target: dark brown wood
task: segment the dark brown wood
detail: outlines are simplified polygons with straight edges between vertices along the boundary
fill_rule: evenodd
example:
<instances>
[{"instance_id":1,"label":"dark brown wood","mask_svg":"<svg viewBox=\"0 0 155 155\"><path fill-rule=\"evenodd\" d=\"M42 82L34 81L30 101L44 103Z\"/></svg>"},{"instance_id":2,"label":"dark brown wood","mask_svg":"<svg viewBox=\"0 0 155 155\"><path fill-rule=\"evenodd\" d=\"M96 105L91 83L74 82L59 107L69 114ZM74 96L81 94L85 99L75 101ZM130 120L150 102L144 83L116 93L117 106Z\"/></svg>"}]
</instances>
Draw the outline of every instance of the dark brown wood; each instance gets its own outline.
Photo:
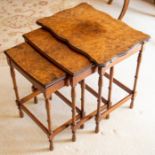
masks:
<instances>
[{"instance_id":1,"label":"dark brown wood","mask_svg":"<svg viewBox=\"0 0 155 155\"><path fill-rule=\"evenodd\" d=\"M102 95L102 91L103 81L102 72L102 68L100 67L98 71L99 76L98 85L98 94L97 107L96 122L96 127L95 132L98 133L99 131L99 125L101 110L100 112L101 103L102 99L101 101Z\"/></svg>"},{"instance_id":2,"label":"dark brown wood","mask_svg":"<svg viewBox=\"0 0 155 155\"><path fill-rule=\"evenodd\" d=\"M81 119L84 118L85 114L85 80L82 80L80 84L81 86ZM80 128L83 129L84 127L84 123L83 126L82 124Z\"/></svg>"},{"instance_id":3,"label":"dark brown wood","mask_svg":"<svg viewBox=\"0 0 155 155\"><path fill-rule=\"evenodd\" d=\"M112 96L112 87L113 81L114 71L114 67L111 67L110 70L110 74L109 85L108 98L108 105L107 107L109 110L112 104L112 98L111 100ZM110 116L111 115L107 115L106 119L107 117L107 120Z\"/></svg>"},{"instance_id":4,"label":"dark brown wood","mask_svg":"<svg viewBox=\"0 0 155 155\"><path fill-rule=\"evenodd\" d=\"M20 102L19 101L19 95L16 81L15 73L14 68L12 64L11 59L9 63L10 65L10 71L12 79L13 85L14 90L16 98L16 103L19 110L19 115L21 118L25 116L24 115L22 111Z\"/></svg>"},{"instance_id":5,"label":"dark brown wood","mask_svg":"<svg viewBox=\"0 0 155 155\"><path fill-rule=\"evenodd\" d=\"M141 49L139 52L137 61L137 65L136 70L134 83L133 90L133 94L131 99L130 108L132 109L134 105L135 95L137 85L139 73L140 66L141 64L142 56L144 45L143 43Z\"/></svg>"},{"instance_id":6,"label":"dark brown wood","mask_svg":"<svg viewBox=\"0 0 155 155\"><path fill-rule=\"evenodd\" d=\"M81 3L81 4L73 8L61 11L52 16L41 19L36 22L52 33L56 37L60 40L65 42L66 44L77 52L79 52L84 55L92 61L98 65L105 67L109 63L113 62L115 59L125 55L127 51L133 47L134 45L142 42L149 39L149 36L145 34L130 27L124 23L119 20L113 18L107 14L97 10L91 6L86 3Z\"/></svg>"},{"instance_id":7,"label":"dark brown wood","mask_svg":"<svg viewBox=\"0 0 155 155\"><path fill-rule=\"evenodd\" d=\"M34 99L34 103L36 103L37 105L38 101L37 96L35 96ZM32 91L33 93L36 89L32 84Z\"/></svg>"},{"instance_id":8,"label":"dark brown wood","mask_svg":"<svg viewBox=\"0 0 155 155\"><path fill-rule=\"evenodd\" d=\"M45 106L46 104L45 108L46 106L47 116L48 128L50 136L49 137L50 147L49 145L50 150L53 150L53 139L51 137L52 133L53 135L52 127L51 114L51 103L49 101L49 97L51 96L47 96L46 91L44 94L45 102Z\"/></svg>"},{"instance_id":9,"label":"dark brown wood","mask_svg":"<svg viewBox=\"0 0 155 155\"><path fill-rule=\"evenodd\" d=\"M72 105L72 141L75 142L76 140L76 131L75 127L76 123L76 117L75 119L76 113L76 92L75 88L76 86L72 84L71 87L71 91Z\"/></svg>"}]
</instances>

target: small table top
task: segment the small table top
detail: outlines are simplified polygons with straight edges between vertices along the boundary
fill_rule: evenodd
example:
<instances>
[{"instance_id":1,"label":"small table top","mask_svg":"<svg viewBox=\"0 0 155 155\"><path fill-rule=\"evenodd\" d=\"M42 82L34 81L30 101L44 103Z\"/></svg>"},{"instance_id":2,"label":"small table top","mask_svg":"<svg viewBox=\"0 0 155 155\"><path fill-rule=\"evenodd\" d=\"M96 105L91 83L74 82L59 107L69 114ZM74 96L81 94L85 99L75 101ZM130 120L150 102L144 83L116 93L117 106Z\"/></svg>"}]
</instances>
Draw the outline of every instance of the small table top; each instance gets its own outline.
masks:
<instances>
[{"instance_id":1,"label":"small table top","mask_svg":"<svg viewBox=\"0 0 155 155\"><path fill-rule=\"evenodd\" d=\"M29 45L27 43L23 43L10 49L5 52L8 57L21 69L28 75L41 85L46 88L63 79L65 79L66 75L65 72L64 72L58 68L53 64L44 58L38 53Z\"/></svg>"},{"instance_id":2,"label":"small table top","mask_svg":"<svg viewBox=\"0 0 155 155\"><path fill-rule=\"evenodd\" d=\"M87 56L90 60L94 62L98 65L104 67L107 63L112 61L113 59L125 54L131 48L135 45L139 43L143 42L149 39L149 36L139 31L135 30L119 20L113 18L107 14L95 9L87 3L81 3L81 4L73 8L62 11L55 14L55 15L38 20L37 23L39 24L56 36L59 39L66 42L67 44L75 50Z\"/></svg>"},{"instance_id":3,"label":"small table top","mask_svg":"<svg viewBox=\"0 0 155 155\"><path fill-rule=\"evenodd\" d=\"M47 59L51 61L60 67L67 73L71 75L75 75L91 67L92 65L92 63L84 56L80 54L75 52L68 47L64 44L54 38L49 32L42 29L38 29L24 35L25 38L27 42L33 46L39 52L44 55Z\"/></svg>"}]
</instances>

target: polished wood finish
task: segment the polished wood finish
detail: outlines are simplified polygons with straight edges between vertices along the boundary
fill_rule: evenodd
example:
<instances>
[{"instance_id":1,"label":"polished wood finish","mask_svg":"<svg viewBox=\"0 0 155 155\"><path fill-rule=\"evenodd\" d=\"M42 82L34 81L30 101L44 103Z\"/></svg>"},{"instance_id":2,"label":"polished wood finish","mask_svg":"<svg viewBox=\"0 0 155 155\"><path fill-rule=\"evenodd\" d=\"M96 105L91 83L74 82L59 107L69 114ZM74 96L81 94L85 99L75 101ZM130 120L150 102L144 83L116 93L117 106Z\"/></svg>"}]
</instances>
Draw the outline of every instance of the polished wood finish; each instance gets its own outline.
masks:
<instances>
[{"instance_id":1,"label":"polished wood finish","mask_svg":"<svg viewBox=\"0 0 155 155\"><path fill-rule=\"evenodd\" d=\"M28 43L32 45L37 51L43 55L50 61L55 64L60 68L70 75L73 76L74 76L85 70L86 70L91 67L92 64L87 58L80 54L75 52L68 47L64 44L55 39L50 33L42 29L38 29L24 35L24 37Z\"/></svg>"},{"instance_id":2,"label":"polished wood finish","mask_svg":"<svg viewBox=\"0 0 155 155\"><path fill-rule=\"evenodd\" d=\"M142 51L144 42L149 38L149 36L133 29L120 21L114 19L108 15L97 10L85 3L83 3L75 7L58 13L51 17L45 18L38 21L43 27L24 35L26 42L19 45L5 52L8 59L16 97L16 101L21 118L23 114L22 110L27 113L42 130L47 134L50 144L49 148L53 151L53 140L56 135L71 125L72 135L72 141L76 141L76 130L85 126L83 124L95 116L96 125L95 132L99 133L99 124L101 119L109 117L110 113L130 99L131 99L130 109L132 108L136 93L136 87L137 83ZM122 83L114 78L114 66L139 51L140 50L138 58L136 73L133 90L130 89ZM52 101L52 94L54 93L64 101L72 110L72 117L67 121L54 130L52 127L52 103L50 103L50 98ZM37 102L37 95L41 93L44 94L47 117L48 128L23 104L34 97L34 102ZM26 78L32 83L32 93L20 99L19 96L16 82L14 68L16 69ZM85 90L86 90L97 98L97 108L93 111L86 115L85 112ZM115 104L112 104L112 86L113 82L128 93L128 95ZM96 72L97 70L99 76L98 85L98 93L85 83L85 78ZM102 96L103 76L109 79L109 84L108 101ZM59 89L65 86L71 86L71 101L58 91ZM76 87L78 83L81 85L81 106L79 109L76 105ZM111 73L105 73L109 68ZM68 45L64 45L60 40L65 42Z\"/></svg>"},{"instance_id":3,"label":"polished wood finish","mask_svg":"<svg viewBox=\"0 0 155 155\"><path fill-rule=\"evenodd\" d=\"M85 80L82 80L80 84L81 86L81 119L84 118L85 114ZM84 128L84 124L79 128L83 129Z\"/></svg>"},{"instance_id":4,"label":"polished wood finish","mask_svg":"<svg viewBox=\"0 0 155 155\"><path fill-rule=\"evenodd\" d=\"M134 101L136 92L136 90L138 79L140 66L142 58L142 54L144 45L143 43L141 49L139 52L138 58L137 61L137 65L136 70L134 83L133 90L133 94L131 100L130 108L132 109L134 105Z\"/></svg>"},{"instance_id":5,"label":"polished wood finish","mask_svg":"<svg viewBox=\"0 0 155 155\"><path fill-rule=\"evenodd\" d=\"M21 73L35 85L35 89L34 92L21 99L17 99L19 100L18 102L21 108L24 111L29 115L48 136L50 144L50 148L52 151L53 147L53 138L59 133L71 125L72 127L72 140L75 141L76 139L76 130L82 126L86 122L95 116L96 118L96 132L99 132L99 122L102 118L106 118L111 112L120 106L128 100L132 98L133 94L134 91L133 91L117 80L117 79L113 78L113 73L112 68L110 74L105 73L106 70L110 68L114 65L118 63L135 53L140 48L136 46L135 48L134 48L127 54L121 57L121 59L117 59L112 63L104 68L102 67L101 66L98 70L99 75L99 83L98 93L96 92L89 86L83 81L84 79L95 72L96 72L96 67L83 72L74 77L70 78L70 76L67 81L66 78L62 78L60 77L61 80L55 80L58 81L51 85L47 87L43 85L40 85L43 87L37 87L39 86L35 83L42 83L37 81L36 80L35 82L33 77L26 74L24 69L24 73L19 64L17 65L16 57L11 57L11 54L6 53L8 57L8 62L12 63L12 66L19 70ZM49 123L48 128L41 123L24 105L24 103L38 95L38 94L42 92L46 95L45 102L46 100L47 117L50 117L50 113L49 100L51 93L56 93L56 95L60 97L67 105L72 106L72 119L69 120L57 128L53 130L51 128L51 123L50 125L51 120L49 118L48 125ZM108 98L108 102L105 98L102 97L102 85L103 81L102 80L104 74L109 80L110 78L110 83L108 84L112 85L112 82L116 84L122 88L124 90L129 93L129 95L112 106L109 106L109 101L110 97ZM93 95L98 98L98 103L97 110L94 111L86 115L83 115L84 109L84 92L85 88L87 90ZM72 95L72 100L71 102L67 99L60 93L57 90L67 85L71 85L72 89L71 93ZM76 98L75 87L78 82L80 82L81 88L82 89L81 96L81 109L77 108L75 102ZM78 113L78 115L76 115L76 110ZM111 91L112 89L113 88L108 89ZM102 103L103 105L100 104Z\"/></svg>"},{"instance_id":6,"label":"polished wood finish","mask_svg":"<svg viewBox=\"0 0 155 155\"><path fill-rule=\"evenodd\" d=\"M23 71L43 87L48 87L56 82L66 78L66 73L61 70L58 68L56 66L45 59L39 54L30 46L26 43L23 43L19 45L6 51L7 56L19 67L22 68Z\"/></svg>"},{"instance_id":7,"label":"polished wood finish","mask_svg":"<svg viewBox=\"0 0 155 155\"><path fill-rule=\"evenodd\" d=\"M36 96L34 98L34 103L36 103L37 105L38 101L38 100ZM36 89L33 85L32 87L32 91L35 92Z\"/></svg>"},{"instance_id":8,"label":"polished wood finish","mask_svg":"<svg viewBox=\"0 0 155 155\"><path fill-rule=\"evenodd\" d=\"M107 106L108 110L111 106L112 104L112 87L113 81L114 71L114 67L111 67L110 70L109 85L108 98L108 108ZM110 116L111 115L107 115L107 120Z\"/></svg>"},{"instance_id":9,"label":"polished wood finish","mask_svg":"<svg viewBox=\"0 0 155 155\"><path fill-rule=\"evenodd\" d=\"M99 125L100 115L101 111L100 110L101 104L102 98L101 100L102 96L102 92L103 82L102 72L102 68L100 67L98 72L99 74L98 89L98 98L97 103L98 101L97 105L97 109L96 122L96 127L95 132L98 133L99 131Z\"/></svg>"},{"instance_id":10,"label":"polished wood finish","mask_svg":"<svg viewBox=\"0 0 155 155\"><path fill-rule=\"evenodd\" d=\"M72 134L73 132L72 140L75 141L76 139L76 130L79 124L81 128L85 122L95 116L97 112L96 110L85 116L84 113L84 95L85 83L83 79L88 76L92 74L97 70L95 69L93 65L92 68L88 68L86 71L82 72L74 77L66 76L66 75L63 71L58 68L53 64L39 54L30 46L26 43L23 43L5 52L8 59L8 60L10 67L15 68L29 80L33 85L32 89L34 89L32 93L20 99L19 100L19 96L17 93L18 98L18 102L19 110L22 110L28 114L34 121L47 135L49 139L50 145L50 150L54 149L53 148L53 138L57 134L64 130L68 126L72 125ZM56 93L56 95L60 97L66 104L72 107L72 119L59 126L59 127L53 130L52 131L50 108L49 100L51 95L51 93ZM36 97L39 93L43 93L45 97L46 108L48 121L48 128L39 120L38 120L36 116L29 111L24 104L31 99ZM79 83L80 82L82 90L81 95L81 109L77 108L75 102L76 98L75 93L75 87L77 83ZM71 85L72 89L71 93L72 95L72 103L59 92L57 90L63 87L70 85ZM60 75L57 79L52 76L55 72L55 70L59 76ZM42 75L47 78L46 79L42 78L41 75ZM24 63L24 56L27 59ZM27 63L28 59L30 60L30 64ZM76 110L80 114L76 115ZM53 72L53 74L49 74L51 73L50 68ZM12 78L16 82L14 78L15 74ZM35 74L36 71L40 73ZM78 121L78 123L76 126L76 121ZM45 68L41 67L45 65ZM44 69L46 69L46 72L44 72ZM101 108L104 109L106 108Z\"/></svg>"},{"instance_id":11,"label":"polished wood finish","mask_svg":"<svg viewBox=\"0 0 155 155\"><path fill-rule=\"evenodd\" d=\"M50 137L52 134L53 133L52 128L51 114L51 105L52 105L49 101L50 96L47 96L46 91L44 94L45 99L45 103L46 107L45 105L47 114L48 129L50 136L49 134L49 138L50 146L49 145L50 150L53 150L53 141L51 137Z\"/></svg>"},{"instance_id":12,"label":"polished wood finish","mask_svg":"<svg viewBox=\"0 0 155 155\"><path fill-rule=\"evenodd\" d=\"M20 102L19 101L19 95L16 81L15 72L11 61L9 61L10 69L11 76L12 78L13 86L16 98L16 103L19 110L19 114L21 118L25 116L24 115L22 111Z\"/></svg>"},{"instance_id":13,"label":"polished wood finish","mask_svg":"<svg viewBox=\"0 0 155 155\"><path fill-rule=\"evenodd\" d=\"M137 42L137 44L149 39L149 36L145 34L130 27L124 23L119 20L117 20L105 13L97 10L88 4L86 3L82 3L77 6L73 8L61 11L52 16L43 18L38 20L37 23L49 31L57 38L66 43L66 44L77 52L81 53L86 56L92 61L98 65L105 67L109 63L115 60L116 58L126 54L127 51L133 47Z\"/></svg>"},{"instance_id":14,"label":"polished wood finish","mask_svg":"<svg viewBox=\"0 0 155 155\"><path fill-rule=\"evenodd\" d=\"M72 105L72 141L75 142L76 140L76 128L75 130L76 122L76 89L75 91L76 86L75 85L74 86L72 82L71 87L71 91Z\"/></svg>"}]
</instances>

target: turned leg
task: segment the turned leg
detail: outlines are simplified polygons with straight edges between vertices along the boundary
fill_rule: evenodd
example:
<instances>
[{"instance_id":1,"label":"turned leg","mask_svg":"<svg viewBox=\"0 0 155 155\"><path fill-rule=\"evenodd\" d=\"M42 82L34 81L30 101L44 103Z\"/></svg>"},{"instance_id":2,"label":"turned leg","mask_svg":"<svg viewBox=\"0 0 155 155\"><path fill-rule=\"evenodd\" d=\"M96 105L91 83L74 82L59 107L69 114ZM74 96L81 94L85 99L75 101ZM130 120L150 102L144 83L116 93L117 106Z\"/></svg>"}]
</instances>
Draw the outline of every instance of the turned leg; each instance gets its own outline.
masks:
<instances>
[{"instance_id":1,"label":"turned leg","mask_svg":"<svg viewBox=\"0 0 155 155\"><path fill-rule=\"evenodd\" d=\"M137 60L137 65L136 70L134 83L133 90L133 94L131 99L130 108L132 109L134 106L135 95L136 91L138 78L140 66L142 58L143 48L144 44L142 44L141 51L140 49L139 54Z\"/></svg>"},{"instance_id":2,"label":"turned leg","mask_svg":"<svg viewBox=\"0 0 155 155\"><path fill-rule=\"evenodd\" d=\"M34 103L36 103L37 105L38 101L37 96L35 96L34 99ZM32 92L33 92L37 89L32 85L31 89L32 87Z\"/></svg>"},{"instance_id":3,"label":"turned leg","mask_svg":"<svg viewBox=\"0 0 155 155\"><path fill-rule=\"evenodd\" d=\"M14 90L16 98L16 103L19 110L19 114L21 118L25 116L24 115L21 108L20 103L19 95L16 81L15 71L13 66L10 60L10 71L12 79L13 85Z\"/></svg>"},{"instance_id":4,"label":"turned leg","mask_svg":"<svg viewBox=\"0 0 155 155\"><path fill-rule=\"evenodd\" d=\"M109 83L109 87L108 98L108 102L107 109L109 109L111 107L112 103L111 99L112 97L112 87L113 79L114 71L114 67L111 67L110 70L110 74ZM110 115L109 113L106 117L106 119L109 119Z\"/></svg>"},{"instance_id":5,"label":"turned leg","mask_svg":"<svg viewBox=\"0 0 155 155\"><path fill-rule=\"evenodd\" d=\"M102 68L99 68L98 74L99 73L98 88L98 99L97 108L96 123L96 127L95 132L98 133L99 131L99 125L100 117L101 113L100 115L100 110L102 98L102 91L103 79L102 72Z\"/></svg>"},{"instance_id":6,"label":"turned leg","mask_svg":"<svg viewBox=\"0 0 155 155\"><path fill-rule=\"evenodd\" d=\"M71 87L71 91L72 105L72 141L75 142L76 140L76 128L75 130L76 120L75 116L76 114L76 102L75 104L76 100L76 96L75 85L72 85Z\"/></svg>"},{"instance_id":7,"label":"turned leg","mask_svg":"<svg viewBox=\"0 0 155 155\"><path fill-rule=\"evenodd\" d=\"M81 117L82 119L85 115L84 105L85 101L85 82L83 79L80 84L81 86ZM80 128L83 129L84 127L84 123L83 126L82 124Z\"/></svg>"},{"instance_id":8,"label":"turned leg","mask_svg":"<svg viewBox=\"0 0 155 155\"><path fill-rule=\"evenodd\" d=\"M49 138L50 147L49 145L50 150L53 150L54 146L53 148L53 140L52 136L51 136L53 132L52 131L52 127L51 114L51 103L50 105L49 99L51 96L50 97L45 94L47 93L44 93L45 101L45 103L47 115L48 129L50 134L48 138Z\"/></svg>"}]
</instances>

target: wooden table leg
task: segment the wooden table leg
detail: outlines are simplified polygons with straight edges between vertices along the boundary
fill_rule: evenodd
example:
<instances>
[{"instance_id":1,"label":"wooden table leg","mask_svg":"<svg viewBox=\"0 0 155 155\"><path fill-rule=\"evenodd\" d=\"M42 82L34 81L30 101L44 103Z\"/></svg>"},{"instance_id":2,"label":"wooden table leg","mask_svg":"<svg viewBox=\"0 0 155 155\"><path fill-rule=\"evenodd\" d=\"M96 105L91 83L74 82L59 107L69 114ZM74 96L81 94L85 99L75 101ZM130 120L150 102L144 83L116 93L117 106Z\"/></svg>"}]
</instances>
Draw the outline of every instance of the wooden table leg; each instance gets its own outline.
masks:
<instances>
[{"instance_id":1,"label":"wooden table leg","mask_svg":"<svg viewBox=\"0 0 155 155\"><path fill-rule=\"evenodd\" d=\"M107 109L109 109L111 107L112 103L111 99L112 97L112 89L113 79L114 71L114 67L111 67L110 70L110 74L109 83L109 87L108 98L108 102ZM109 119L110 115L109 113L106 118L107 119Z\"/></svg>"},{"instance_id":2,"label":"wooden table leg","mask_svg":"<svg viewBox=\"0 0 155 155\"><path fill-rule=\"evenodd\" d=\"M9 63L10 67L10 71L12 79L13 85L14 90L16 98L16 103L19 110L19 114L21 118L25 116L24 115L21 108L19 100L20 100L19 97L19 95L16 81L16 77L14 68L11 62L11 60Z\"/></svg>"},{"instance_id":3,"label":"wooden table leg","mask_svg":"<svg viewBox=\"0 0 155 155\"><path fill-rule=\"evenodd\" d=\"M76 92L75 88L76 86L72 84L71 87L71 91L72 105L72 141L75 142L76 140L76 131L75 127L76 123Z\"/></svg>"},{"instance_id":4,"label":"wooden table leg","mask_svg":"<svg viewBox=\"0 0 155 155\"><path fill-rule=\"evenodd\" d=\"M134 83L133 90L133 94L131 99L130 108L132 109L134 105L135 96L136 92L137 83L138 79L139 71L142 58L143 49L144 45L144 44L143 42L140 52L139 50L139 54L137 60L137 65L136 70Z\"/></svg>"},{"instance_id":5,"label":"wooden table leg","mask_svg":"<svg viewBox=\"0 0 155 155\"><path fill-rule=\"evenodd\" d=\"M95 132L98 133L99 131L99 125L100 117L101 113L100 110L102 99L102 88L103 82L102 69L103 68L99 67L98 74L99 74L98 89L98 101L97 108L96 123L96 127Z\"/></svg>"},{"instance_id":6,"label":"wooden table leg","mask_svg":"<svg viewBox=\"0 0 155 155\"><path fill-rule=\"evenodd\" d=\"M82 80L80 84L81 86L81 117L82 119L85 115L85 111L84 107L85 101L85 80ZM80 128L83 129L84 127L84 123L83 126L82 124Z\"/></svg>"},{"instance_id":7,"label":"wooden table leg","mask_svg":"<svg viewBox=\"0 0 155 155\"><path fill-rule=\"evenodd\" d=\"M51 105L49 99L51 96L47 96L45 92L44 94L45 100L46 109L47 113L47 115L48 129L50 134L48 138L49 138L50 146L49 145L50 150L53 150L54 149L53 144L53 139L52 135L53 133L52 128L51 113Z\"/></svg>"},{"instance_id":8,"label":"wooden table leg","mask_svg":"<svg viewBox=\"0 0 155 155\"><path fill-rule=\"evenodd\" d=\"M38 101L37 96L35 96L34 99L34 103L36 103L37 105ZM32 88L32 92L33 92L37 89L32 85L31 90Z\"/></svg>"}]
</instances>

